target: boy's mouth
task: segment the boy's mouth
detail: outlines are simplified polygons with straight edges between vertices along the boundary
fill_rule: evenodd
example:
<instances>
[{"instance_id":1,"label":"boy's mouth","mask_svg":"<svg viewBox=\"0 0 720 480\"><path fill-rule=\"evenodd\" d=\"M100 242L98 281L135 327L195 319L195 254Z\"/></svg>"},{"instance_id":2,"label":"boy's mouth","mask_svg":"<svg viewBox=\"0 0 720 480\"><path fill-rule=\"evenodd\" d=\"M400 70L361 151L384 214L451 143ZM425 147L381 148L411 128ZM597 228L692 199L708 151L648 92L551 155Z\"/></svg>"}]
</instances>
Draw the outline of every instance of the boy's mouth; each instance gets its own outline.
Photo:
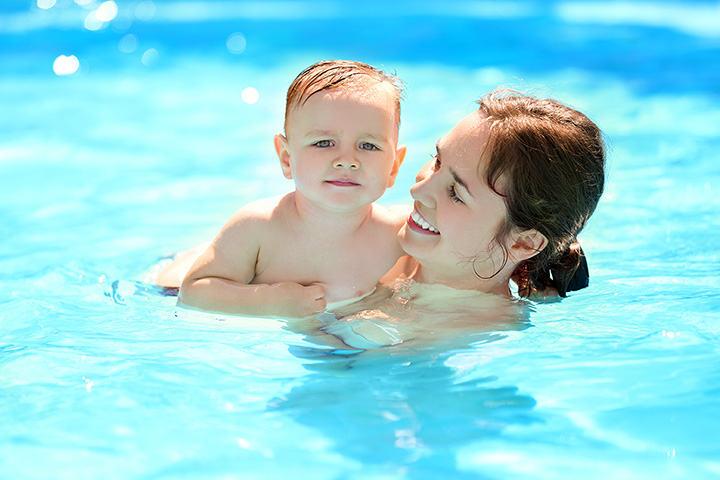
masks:
<instances>
[{"instance_id":1,"label":"boy's mouth","mask_svg":"<svg viewBox=\"0 0 720 480\"><path fill-rule=\"evenodd\" d=\"M407 221L409 228L417 232L425 234L434 235L440 235L440 231L427 221L417 210L413 210Z\"/></svg>"},{"instance_id":2,"label":"boy's mouth","mask_svg":"<svg viewBox=\"0 0 720 480\"><path fill-rule=\"evenodd\" d=\"M338 179L334 180L329 180L325 182L335 186L342 187L348 187L359 186L360 184L350 179Z\"/></svg>"}]
</instances>

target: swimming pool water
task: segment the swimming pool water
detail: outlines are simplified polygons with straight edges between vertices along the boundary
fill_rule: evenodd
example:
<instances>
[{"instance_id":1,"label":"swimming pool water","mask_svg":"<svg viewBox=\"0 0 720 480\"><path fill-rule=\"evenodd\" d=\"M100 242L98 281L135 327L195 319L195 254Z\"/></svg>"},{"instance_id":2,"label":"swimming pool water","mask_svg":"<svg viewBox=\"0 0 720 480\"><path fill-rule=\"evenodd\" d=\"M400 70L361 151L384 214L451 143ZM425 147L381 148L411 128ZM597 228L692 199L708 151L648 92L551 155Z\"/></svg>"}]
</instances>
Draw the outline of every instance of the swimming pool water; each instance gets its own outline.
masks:
<instances>
[{"instance_id":1,"label":"swimming pool water","mask_svg":"<svg viewBox=\"0 0 720 480\"><path fill-rule=\"evenodd\" d=\"M716 2L371 2L350 8L344 2L116 1L117 15L105 25L86 21L104 2L49 2L6 1L0 8L0 456L1 478L411 478L628 478L720 478L720 265L715 244L720 235L720 8ZM400 136L409 151L397 183L383 198L383 204L407 203L415 172L427 161L437 139L474 108L474 100L500 84L553 96L587 113L606 133L609 150L607 191L581 239L590 261L591 287L557 303L534 305L528 329L480 333L434 345L409 344L352 354L331 354L271 319L230 318L175 309L174 298L160 296L139 281L160 256L209 240L236 208L248 201L290 190L273 158L272 135L281 129L285 89L300 69L322 58L357 58L393 71L407 83ZM79 59L75 75L57 75L52 66L60 55ZM99 18L112 14L112 5L103 6Z\"/></svg>"}]
</instances>

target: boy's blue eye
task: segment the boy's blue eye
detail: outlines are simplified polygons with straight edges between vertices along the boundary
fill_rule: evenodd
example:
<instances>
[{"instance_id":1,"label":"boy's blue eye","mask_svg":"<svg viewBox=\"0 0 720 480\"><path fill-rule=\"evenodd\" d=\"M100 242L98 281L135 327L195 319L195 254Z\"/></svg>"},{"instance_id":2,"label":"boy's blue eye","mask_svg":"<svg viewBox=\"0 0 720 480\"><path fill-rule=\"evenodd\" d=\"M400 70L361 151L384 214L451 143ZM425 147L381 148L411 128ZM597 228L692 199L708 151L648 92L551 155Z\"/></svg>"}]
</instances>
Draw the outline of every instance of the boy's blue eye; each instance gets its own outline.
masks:
<instances>
[{"instance_id":1,"label":"boy's blue eye","mask_svg":"<svg viewBox=\"0 0 720 480\"><path fill-rule=\"evenodd\" d=\"M360 149L366 150L370 151L379 150L379 149L376 145L369 143L365 142L360 144Z\"/></svg>"},{"instance_id":2,"label":"boy's blue eye","mask_svg":"<svg viewBox=\"0 0 720 480\"><path fill-rule=\"evenodd\" d=\"M314 146L324 148L333 146L333 142L330 140L321 140L315 143L314 142Z\"/></svg>"}]
</instances>

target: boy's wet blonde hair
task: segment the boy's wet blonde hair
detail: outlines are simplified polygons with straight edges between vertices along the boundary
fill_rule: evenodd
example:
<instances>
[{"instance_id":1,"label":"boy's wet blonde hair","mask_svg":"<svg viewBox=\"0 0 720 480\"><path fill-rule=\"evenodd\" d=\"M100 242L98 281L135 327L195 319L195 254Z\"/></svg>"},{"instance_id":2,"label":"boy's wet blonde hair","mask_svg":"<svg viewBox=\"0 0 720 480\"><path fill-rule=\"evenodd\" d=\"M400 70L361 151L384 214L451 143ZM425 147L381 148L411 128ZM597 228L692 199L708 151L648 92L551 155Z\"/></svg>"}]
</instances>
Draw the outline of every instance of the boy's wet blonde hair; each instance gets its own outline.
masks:
<instances>
[{"instance_id":1,"label":"boy's wet blonde hair","mask_svg":"<svg viewBox=\"0 0 720 480\"><path fill-rule=\"evenodd\" d=\"M300 107L313 95L322 91L338 89L356 89L360 91L369 84L388 85L395 105L395 113L398 126L400 122L400 101L402 97L402 87L399 79L365 63L355 61L333 60L328 60L316 63L307 68L298 75L288 89L286 102L285 119L285 128L287 132L287 122L290 112Z\"/></svg>"}]
</instances>

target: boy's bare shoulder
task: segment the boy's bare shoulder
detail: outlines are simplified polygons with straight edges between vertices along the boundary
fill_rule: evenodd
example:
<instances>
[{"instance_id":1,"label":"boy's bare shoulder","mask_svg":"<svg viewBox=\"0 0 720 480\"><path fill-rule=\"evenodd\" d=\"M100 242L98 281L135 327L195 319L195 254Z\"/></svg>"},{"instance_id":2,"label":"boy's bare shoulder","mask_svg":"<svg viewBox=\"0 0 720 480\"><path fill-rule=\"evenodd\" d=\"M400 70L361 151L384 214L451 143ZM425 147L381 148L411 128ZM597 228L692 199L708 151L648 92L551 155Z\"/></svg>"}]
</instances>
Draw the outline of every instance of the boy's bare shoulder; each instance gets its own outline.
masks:
<instances>
[{"instance_id":1,"label":"boy's bare shoulder","mask_svg":"<svg viewBox=\"0 0 720 480\"><path fill-rule=\"evenodd\" d=\"M216 239L221 245L229 242L233 245L242 240L244 245L253 245L270 235L274 226L282 223L282 218L287 207L282 206L287 203L285 196L257 200L243 206L235 212L222 228Z\"/></svg>"},{"instance_id":2,"label":"boy's bare shoulder","mask_svg":"<svg viewBox=\"0 0 720 480\"><path fill-rule=\"evenodd\" d=\"M262 199L254 201L243 206L235 212L228 222L227 226L231 226L236 224L261 225L275 220L280 216L286 215L291 203L289 198L291 194L286 195Z\"/></svg>"},{"instance_id":3,"label":"boy's bare shoulder","mask_svg":"<svg viewBox=\"0 0 720 480\"><path fill-rule=\"evenodd\" d=\"M384 224L391 225L398 228L404 223L412 211L412 206L401 205L386 207L377 204L373 204L373 215L376 220L377 221Z\"/></svg>"}]
</instances>

